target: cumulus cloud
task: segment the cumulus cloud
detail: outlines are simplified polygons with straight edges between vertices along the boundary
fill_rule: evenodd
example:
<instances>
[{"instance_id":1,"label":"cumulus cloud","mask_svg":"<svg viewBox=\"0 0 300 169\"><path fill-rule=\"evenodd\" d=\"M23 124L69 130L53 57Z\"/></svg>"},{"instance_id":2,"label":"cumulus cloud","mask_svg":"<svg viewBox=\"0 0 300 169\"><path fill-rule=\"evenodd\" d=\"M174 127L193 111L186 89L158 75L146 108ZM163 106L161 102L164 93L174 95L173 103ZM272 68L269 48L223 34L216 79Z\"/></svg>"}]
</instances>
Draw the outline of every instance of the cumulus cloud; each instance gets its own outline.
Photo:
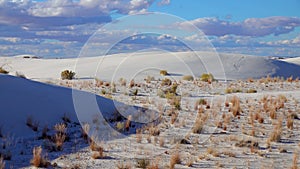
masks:
<instances>
[{"instance_id":1,"label":"cumulus cloud","mask_svg":"<svg viewBox=\"0 0 300 169\"><path fill-rule=\"evenodd\" d=\"M217 18L200 18L187 22L177 23L184 28L189 28L189 25L192 24L196 26L203 31L206 35L219 36L230 35L247 36L258 37L270 35L275 35L275 36L288 33L294 30L295 28L300 26L300 18L295 17L273 16L275 17L259 18L249 18L243 21L239 22L232 22L224 20L221 20Z\"/></svg>"},{"instance_id":2,"label":"cumulus cloud","mask_svg":"<svg viewBox=\"0 0 300 169\"><path fill-rule=\"evenodd\" d=\"M160 5L169 5L170 4L170 0L162 0L157 4Z\"/></svg>"}]
</instances>

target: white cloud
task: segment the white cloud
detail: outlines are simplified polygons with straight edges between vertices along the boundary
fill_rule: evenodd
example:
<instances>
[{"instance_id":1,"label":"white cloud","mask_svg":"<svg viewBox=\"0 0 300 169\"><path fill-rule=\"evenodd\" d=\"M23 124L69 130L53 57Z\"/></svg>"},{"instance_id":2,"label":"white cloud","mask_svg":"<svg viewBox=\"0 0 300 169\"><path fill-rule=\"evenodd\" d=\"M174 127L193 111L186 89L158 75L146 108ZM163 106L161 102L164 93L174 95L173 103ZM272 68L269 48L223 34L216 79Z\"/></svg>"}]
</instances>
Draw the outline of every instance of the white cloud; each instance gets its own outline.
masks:
<instances>
[{"instance_id":1,"label":"white cloud","mask_svg":"<svg viewBox=\"0 0 300 169\"><path fill-rule=\"evenodd\" d=\"M237 22L233 22L225 20L221 20L217 18L199 18L194 20L181 23L177 25L189 30L190 23L194 25L204 32L206 35L219 36L230 35L245 36L260 37L270 35L275 35L275 36L288 33L292 31L297 27L300 27L300 18L296 17L292 17L274 16L275 17L259 18L249 18L243 21Z\"/></svg>"}]
</instances>

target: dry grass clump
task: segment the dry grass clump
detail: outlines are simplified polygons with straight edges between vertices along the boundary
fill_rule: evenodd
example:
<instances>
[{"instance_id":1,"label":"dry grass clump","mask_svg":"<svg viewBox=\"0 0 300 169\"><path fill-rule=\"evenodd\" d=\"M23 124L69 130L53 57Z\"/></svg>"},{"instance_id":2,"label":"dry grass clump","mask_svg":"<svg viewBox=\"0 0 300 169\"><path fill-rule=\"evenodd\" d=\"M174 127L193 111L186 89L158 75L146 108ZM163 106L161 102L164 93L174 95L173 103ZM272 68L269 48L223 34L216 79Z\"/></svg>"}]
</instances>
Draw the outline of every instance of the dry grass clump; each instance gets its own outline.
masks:
<instances>
[{"instance_id":1,"label":"dry grass clump","mask_svg":"<svg viewBox=\"0 0 300 169\"><path fill-rule=\"evenodd\" d=\"M170 169L174 169L174 168L176 164L180 164L181 163L181 159L180 155L178 151L177 151L171 156L170 163Z\"/></svg>"},{"instance_id":2,"label":"dry grass clump","mask_svg":"<svg viewBox=\"0 0 300 169\"><path fill-rule=\"evenodd\" d=\"M231 111L234 116L235 117L240 115L242 111L240 104L240 100L237 96L233 96L230 100L231 105L229 110Z\"/></svg>"},{"instance_id":3,"label":"dry grass clump","mask_svg":"<svg viewBox=\"0 0 300 169\"><path fill-rule=\"evenodd\" d=\"M117 167L116 165L117 169L131 169L132 168L131 164L122 162L118 162Z\"/></svg>"},{"instance_id":4,"label":"dry grass clump","mask_svg":"<svg viewBox=\"0 0 300 169\"><path fill-rule=\"evenodd\" d=\"M34 131L38 131L39 122L38 121L34 121L32 117L33 116L28 116L30 117L27 117L26 121L26 125Z\"/></svg>"},{"instance_id":5,"label":"dry grass clump","mask_svg":"<svg viewBox=\"0 0 300 169\"><path fill-rule=\"evenodd\" d=\"M2 157L0 157L0 169L5 169L5 163Z\"/></svg>"},{"instance_id":6,"label":"dry grass clump","mask_svg":"<svg viewBox=\"0 0 300 169\"><path fill-rule=\"evenodd\" d=\"M164 137L160 137L159 140L159 146L162 147L164 146L165 142L165 138Z\"/></svg>"},{"instance_id":7,"label":"dry grass clump","mask_svg":"<svg viewBox=\"0 0 300 169\"><path fill-rule=\"evenodd\" d=\"M103 159L105 157L104 154L104 150L102 146L100 146L95 140L97 139L94 137L91 139L90 140L89 145L90 143L90 148L93 152L92 157L94 159Z\"/></svg>"},{"instance_id":8,"label":"dry grass clump","mask_svg":"<svg viewBox=\"0 0 300 169\"><path fill-rule=\"evenodd\" d=\"M88 134L90 130L90 125L87 123L86 123L82 125L82 129L81 130L82 136L85 141L88 141L89 136L88 135Z\"/></svg>"},{"instance_id":9,"label":"dry grass clump","mask_svg":"<svg viewBox=\"0 0 300 169\"><path fill-rule=\"evenodd\" d=\"M215 157L219 157L220 155L220 153L212 147L208 147L206 151L209 155L210 154Z\"/></svg>"},{"instance_id":10,"label":"dry grass clump","mask_svg":"<svg viewBox=\"0 0 300 169\"><path fill-rule=\"evenodd\" d=\"M293 116L288 116L286 124L288 129L293 130L293 125L294 121L292 117Z\"/></svg>"},{"instance_id":11,"label":"dry grass clump","mask_svg":"<svg viewBox=\"0 0 300 169\"><path fill-rule=\"evenodd\" d=\"M60 124L56 124L54 127L55 131L56 129L56 134L54 135L54 139L53 139L56 146L56 150L59 151L61 151L63 147L63 145L67 137L66 129L67 130L66 124L62 123L58 123Z\"/></svg>"},{"instance_id":12,"label":"dry grass clump","mask_svg":"<svg viewBox=\"0 0 300 169\"><path fill-rule=\"evenodd\" d=\"M199 106L202 105L207 105L208 104L206 99L200 99L196 101L194 107L195 110L198 110Z\"/></svg>"},{"instance_id":13,"label":"dry grass clump","mask_svg":"<svg viewBox=\"0 0 300 169\"><path fill-rule=\"evenodd\" d=\"M279 142L281 140L282 130L282 118L279 118L276 126L274 126L273 130L270 135L269 137L269 141L274 142Z\"/></svg>"},{"instance_id":14,"label":"dry grass clump","mask_svg":"<svg viewBox=\"0 0 300 169\"><path fill-rule=\"evenodd\" d=\"M142 141L142 130L140 129L136 129L136 139L137 143L141 143Z\"/></svg>"},{"instance_id":15,"label":"dry grass clump","mask_svg":"<svg viewBox=\"0 0 300 169\"><path fill-rule=\"evenodd\" d=\"M129 115L126 121L125 126L125 130L128 131L129 131L130 127L131 127L131 123L132 117L133 116Z\"/></svg>"},{"instance_id":16,"label":"dry grass clump","mask_svg":"<svg viewBox=\"0 0 300 169\"><path fill-rule=\"evenodd\" d=\"M51 164L50 163L46 158L42 156L42 150L41 146L37 147L34 147L33 152L33 157L30 162L30 164L36 167L47 167Z\"/></svg>"},{"instance_id":17,"label":"dry grass clump","mask_svg":"<svg viewBox=\"0 0 300 169\"><path fill-rule=\"evenodd\" d=\"M298 169L299 168L298 165L298 152L295 151L293 157L293 163L291 167L291 169Z\"/></svg>"},{"instance_id":18,"label":"dry grass clump","mask_svg":"<svg viewBox=\"0 0 300 169\"><path fill-rule=\"evenodd\" d=\"M208 115L204 113L198 113L195 123L192 129L192 132L196 134L202 133L201 132L202 130L204 125L208 118Z\"/></svg>"}]
</instances>

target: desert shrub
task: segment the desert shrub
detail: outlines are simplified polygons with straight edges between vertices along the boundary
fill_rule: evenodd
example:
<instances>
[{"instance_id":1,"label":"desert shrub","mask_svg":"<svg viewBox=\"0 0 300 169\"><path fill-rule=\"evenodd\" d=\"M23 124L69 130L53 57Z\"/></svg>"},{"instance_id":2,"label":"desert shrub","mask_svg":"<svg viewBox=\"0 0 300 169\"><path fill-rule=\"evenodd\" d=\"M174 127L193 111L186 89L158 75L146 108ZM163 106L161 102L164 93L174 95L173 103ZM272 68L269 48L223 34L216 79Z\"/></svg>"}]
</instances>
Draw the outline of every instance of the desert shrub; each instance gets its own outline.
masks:
<instances>
[{"instance_id":1,"label":"desert shrub","mask_svg":"<svg viewBox=\"0 0 300 169\"><path fill-rule=\"evenodd\" d=\"M200 79L202 80L200 81L209 82L215 81L214 76L210 73L206 74L208 73L203 73L205 74L202 74Z\"/></svg>"},{"instance_id":2,"label":"desert shrub","mask_svg":"<svg viewBox=\"0 0 300 169\"><path fill-rule=\"evenodd\" d=\"M5 68L0 67L0 73L4 74L8 74L9 72L4 69Z\"/></svg>"},{"instance_id":3,"label":"desert shrub","mask_svg":"<svg viewBox=\"0 0 300 169\"><path fill-rule=\"evenodd\" d=\"M75 74L76 73L69 70L65 70L61 72L61 79L63 80L68 79L66 80L70 80L74 79Z\"/></svg>"},{"instance_id":4,"label":"desert shrub","mask_svg":"<svg viewBox=\"0 0 300 169\"><path fill-rule=\"evenodd\" d=\"M34 147L33 152L33 157L30 162L30 164L36 167L47 167L51 164L50 163L46 158L42 156L42 150L41 146L37 147Z\"/></svg>"},{"instance_id":5,"label":"desert shrub","mask_svg":"<svg viewBox=\"0 0 300 169\"><path fill-rule=\"evenodd\" d=\"M189 81L193 81L194 79L195 78L191 75L186 75L181 78L184 80Z\"/></svg>"},{"instance_id":6,"label":"desert shrub","mask_svg":"<svg viewBox=\"0 0 300 169\"><path fill-rule=\"evenodd\" d=\"M168 70L160 70L160 75L164 76L169 75L167 71Z\"/></svg>"},{"instance_id":7,"label":"desert shrub","mask_svg":"<svg viewBox=\"0 0 300 169\"><path fill-rule=\"evenodd\" d=\"M137 159L136 162L136 166L137 168L141 168L146 169L150 164L150 160L146 159Z\"/></svg>"}]
</instances>

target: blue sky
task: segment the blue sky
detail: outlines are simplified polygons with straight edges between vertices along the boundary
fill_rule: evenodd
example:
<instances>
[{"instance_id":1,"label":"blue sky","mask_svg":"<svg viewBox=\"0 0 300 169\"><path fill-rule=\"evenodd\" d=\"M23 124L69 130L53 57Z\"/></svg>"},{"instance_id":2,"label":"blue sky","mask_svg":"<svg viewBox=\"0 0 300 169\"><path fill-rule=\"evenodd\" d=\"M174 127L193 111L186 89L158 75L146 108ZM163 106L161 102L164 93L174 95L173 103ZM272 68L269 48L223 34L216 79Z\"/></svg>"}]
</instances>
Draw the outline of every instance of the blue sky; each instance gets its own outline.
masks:
<instances>
[{"instance_id":1,"label":"blue sky","mask_svg":"<svg viewBox=\"0 0 300 169\"><path fill-rule=\"evenodd\" d=\"M300 0L175 0L171 1L169 5L162 6L158 6L154 5L149 8L150 11L158 11L168 13L182 17L188 20L192 20L201 17L217 17L221 19L229 19L235 21L240 21L249 18L260 18L272 16L289 16L300 17Z\"/></svg>"},{"instance_id":2,"label":"blue sky","mask_svg":"<svg viewBox=\"0 0 300 169\"><path fill-rule=\"evenodd\" d=\"M85 43L94 32L105 25L114 23L111 21L122 20L122 16L129 16L133 14L143 14L147 12L161 12L173 15L184 19L178 23L170 24L166 29L175 25L188 33L189 29L184 29L187 23L195 25L199 30L203 31L217 51L221 52L249 54L267 56L300 56L300 0L294 0L194 0L84 0L41 0L37 1L23 0L0 0L0 56L12 56L22 54L31 54L44 57L77 57ZM166 35L159 35L156 37L150 37L138 36L126 39L126 44L121 45L120 53L129 50L139 50L139 47L151 46L166 47L165 50L181 50L179 43L172 42L176 37L171 38ZM126 29L116 32L107 32L110 40L118 36L126 34L128 30ZM202 38L198 36L185 37L193 43L198 43ZM142 24L147 25L148 20L141 19L135 21Z\"/></svg>"}]
</instances>

